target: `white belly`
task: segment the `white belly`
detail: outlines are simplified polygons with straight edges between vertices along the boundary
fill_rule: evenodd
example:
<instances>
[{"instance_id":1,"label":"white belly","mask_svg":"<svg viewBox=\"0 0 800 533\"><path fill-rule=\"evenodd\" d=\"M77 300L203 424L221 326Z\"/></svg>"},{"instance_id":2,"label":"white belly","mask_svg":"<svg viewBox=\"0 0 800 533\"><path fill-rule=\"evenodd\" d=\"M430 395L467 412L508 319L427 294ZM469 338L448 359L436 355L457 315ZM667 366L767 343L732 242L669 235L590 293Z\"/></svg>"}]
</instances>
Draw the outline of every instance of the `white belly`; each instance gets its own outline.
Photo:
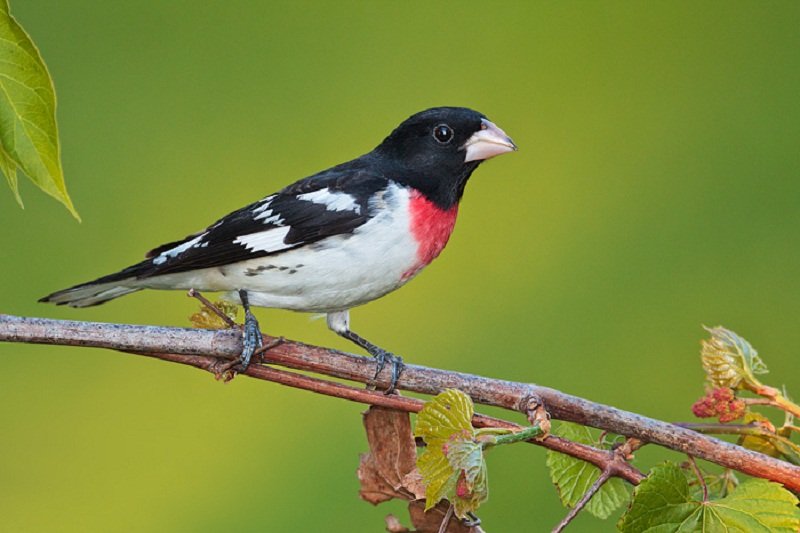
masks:
<instances>
[{"instance_id":1,"label":"white belly","mask_svg":"<svg viewBox=\"0 0 800 533\"><path fill-rule=\"evenodd\" d=\"M398 187L390 187L378 201L382 204L375 207L376 215L350 235L334 236L300 248L227 266L204 269L186 273L170 274L147 280L147 286L153 288L175 288L176 284L186 289L227 292L226 298L239 301L237 290L246 289L252 305L310 312L331 312L347 309L383 296L407 282L418 271L417 244L409 229L408 190Z\"/></svg>"}]
</instances>

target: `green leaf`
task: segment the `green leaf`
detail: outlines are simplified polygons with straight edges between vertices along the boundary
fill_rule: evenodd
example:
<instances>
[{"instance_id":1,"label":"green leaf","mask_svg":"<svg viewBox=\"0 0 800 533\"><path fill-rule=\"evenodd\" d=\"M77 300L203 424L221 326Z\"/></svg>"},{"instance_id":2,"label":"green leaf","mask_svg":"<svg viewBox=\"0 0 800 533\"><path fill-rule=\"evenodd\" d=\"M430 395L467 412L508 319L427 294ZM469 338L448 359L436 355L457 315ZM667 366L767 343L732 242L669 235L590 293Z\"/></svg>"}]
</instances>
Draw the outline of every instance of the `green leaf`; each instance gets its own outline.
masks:
<instances>
[{"instance_id":1,"label":"green leaf","mask_svg":"<svg viewBox=\"0 0 800 533\"><path fill-rule=\"evenodd\" d=\"M552 482L555 484L563 505L569 508L574 507L595 481L599 478L601 471L595 466L589 463L555 451L548 450L546 460ZM629 495L623 481L618 478L610 478L588 502L585 509L598 518L605 519L613 512L629 499ZM561 421L551 434L576 442L606 449L611 447L601 442L593 436L589 429L580 425Z\"/></svg>"},{"instance_id":2,"label":"green leaf","mask_svg":"<svg viewBox=\"0 0 800 533\"><path fill-rule=\"evenodd\" d=\"M704 479L706 483L708 494L719 498L723 498L735 490L739 483L738 479L735 475L733 470L726 470L719 474L704 474ZM703 489L698 481L695 473L691 472L693 479L689 481L690 486L694 486L696 490L694 493L695 498L701 498Z\"/></svg>"},{"instance_id":3,"label":"green leaf","mask_svg":"<svg viewBox=\"0 0 800 533\"><path fill-rule=\"evenodd\" d=\"M57 127L55 115L56 105L55 94L51 78L39 52L28 35L9 13L8 3L4 1L0 8L0 152L0 167L19 201L15 170L18 166L38 187L64 204L76 219L80 219L67 193L62 171Z\"/></svg>"},{"instance_id":4,"label":"green leaf","mask_svg":"<svg viewBox=\"0 0 800 533\"><path fill-rule=\"evenodd\" d=\"M782 455L768 437L758 435L743 435L739 440L738 444L746 448L774 457L779 457ZM743 424L750 424L757 423L766 429L773 427L769 419L760 413L752 412L747 412L743 419Z\"/></svg>"},{"instance_id":5,"label":"green leaf","mask_svg":"<svg viewBox=\"0 0 800 533\"><path fill-rule=\"evenodd\" d=\"M415 435L424 439L427 444L444 442L450 439L453 434L464 431L471 436L475 433L471 421L474 414L474 408L471 398L459 390L448 389L428 401L418 415L415 430Z\"/></svg>"},{"instance_id":6,"label":"green leaf","mask_svg":"<svg viewBox=\"0 0 800 533\"><path fill-rule=\"evenodd\" d=\"M796 465L800 465L800 446L799 446L785 437L777 436L773 440L773 444L780 454L782 458Z\"/></svg>"},{"instance_id":7,"label":"green leaf","mask_svg":"<svg viewBox=\"0 0 800 533\"><path fill-rule=\"evenodd\" d=\"M454 506L455 515L461 518L466 517L467 512L474 511L488 498L487 466L484 458L482 444L471 440L460 440L456 439L448 445L446 455L451 466L456 473L455 496L448 498Z\"/></svg>"},{"instance_id":8,"label":"green leaf","mask_svg":"<svg viewBox=\"0 0 800 533\"><path fill-rule=\"evenodd\" d=\"M427 402L418 415L414 436L421 437L427 445L418 458L417 465L426 488L426 511L445 498L453 504L456 517L465 518L468 512L476 510L488 497L487 471L483 451L483 444L476 439L477 435L471 424L474 408L471 399L461 391L448 389Z\"/></svg>"},{"instance_id":9,"label":"green leaf","mask_svg":"<svg viewBox=\"0 0 800 533\"><path fill-rule=\"evenodd\" d=\"M716 473L703 468L701 464L696 464L697 468L701 471L705 483L708 496L713 499L723 498L729 494L739 485L739 481L735 474L735 471L730 469L724 469ZM702 499L704 492L703 486L698 479L697 474L692 465L688 462L683 462L680 467L686 478L690 488L690 492L693 499Z\"/></svg>"},{"instance_id":10,"label":"green leaf","mask_svg":"<svg viewBox=\"0 0 800 533\"><path fill-rule=\"evenodd\" d=\"M0 170L5 175L9 185L20 207L25 208L18 190L17 173L17 165L0 145Z\"/></svg>"},{"instance_id":11,"label":"green leaf","mask_svg":"<svg viewBox=\"0 0 800 533\"><path fill-rule=\"evenodd\" d=\"M713 388L727 387L734 389L740 388L744 385L751 390L763 386L755 377L755 374L763 374L769 371L755 349L743 338L735 333L720 326L713 328L704 327L711 335L710 339L702 341L701 359L708 381Z\"/></svg>"},{"instance_id":12,"label":"green leaf","mask_svg":"<svg viewBox=\"0 0 800 533\"><path fill-rule=\"evenodd\" d=\"M796 507L798 500L793 494L775 483L760 479L752 479L741 484L724 498L704 501L694 498L685 475L677 465L667 463L653 468L648 477L634 489L633 503L617 524L622 533L656 532L660 533L681 532L699 532L736 531L751 533L795 533L800 526L800 512Z\"/></svg>"},{"instance_id":13,"label":"green leaf","mask_svg":"<svg viewBox=\"0 0 800 533\"><path fill-rule=\"evenodd\" d=\"M738 444L746 448L774 457L783 459L797 465L800 464L800 446L791 441L790 439L776 433L770 433L775 429L767 417L759 413L750 412L745 415L743 420L745 424L758 424L764 430L765 434L761 435L744 435L739 439Z\"/></svg>"}]
</instances>

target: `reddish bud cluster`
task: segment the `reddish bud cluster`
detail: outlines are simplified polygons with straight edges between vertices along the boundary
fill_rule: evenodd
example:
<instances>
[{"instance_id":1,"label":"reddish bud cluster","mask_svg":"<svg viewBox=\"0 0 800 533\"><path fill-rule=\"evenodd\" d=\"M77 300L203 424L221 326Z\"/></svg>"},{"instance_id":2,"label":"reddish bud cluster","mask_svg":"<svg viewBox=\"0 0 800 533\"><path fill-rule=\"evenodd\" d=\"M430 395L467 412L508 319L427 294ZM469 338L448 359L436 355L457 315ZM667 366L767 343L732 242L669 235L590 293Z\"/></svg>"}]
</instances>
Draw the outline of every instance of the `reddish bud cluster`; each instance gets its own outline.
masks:
<instances>
[{"instance_id":1,"label":"reddish bud cluster","mask_svg":"<svg viewBox=\"0 0 800 533\"><path fill-rule=\"evenodd\" d=\"M726 423L740 418L745 414L746 406L743 400L737 399L733 390L729 388L721 387L710 391L703 397L693 404L692 409L694 415L700 418L706 418L717 417L721 423Z\"/></svg>"}]
</instances>

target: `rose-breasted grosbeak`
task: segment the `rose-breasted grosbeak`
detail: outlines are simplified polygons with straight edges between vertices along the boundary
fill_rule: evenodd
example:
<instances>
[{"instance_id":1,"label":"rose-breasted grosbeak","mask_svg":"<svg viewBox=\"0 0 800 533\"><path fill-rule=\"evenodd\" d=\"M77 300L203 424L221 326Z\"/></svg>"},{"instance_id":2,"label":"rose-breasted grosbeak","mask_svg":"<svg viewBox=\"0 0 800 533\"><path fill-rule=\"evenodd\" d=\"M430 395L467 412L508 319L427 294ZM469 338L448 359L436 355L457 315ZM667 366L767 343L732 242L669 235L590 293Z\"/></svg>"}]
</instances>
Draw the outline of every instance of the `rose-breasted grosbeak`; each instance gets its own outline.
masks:
<instances>
[{"instance_id":1,"label":"rose-breasted grosbeak","mask_svg":"<svg viewBox=\"0 0 800 533\"><path fill-rule=\"evenodd\" d=\"M223 298L241 301L245 309L244 349L240 360L245 369L262 340L257 322L248 305L326 313L328 328L365 349L377 359L376 379L387 360L392 363L391 391L401 370L401 359L371 343L349 330L349 309L380 297L410 281L443 250L453 229L460 199L470 175L484 160L517 149L509 137L482 114L466 108L444 107L429 109L409 117L371 152L293 183L280 191L225 216L201 232L151 250L143 261L111 275L50 294L39 301L79 307L94 306L141 289L189 289L224 292Z\"/></svg>"}]
</instances>

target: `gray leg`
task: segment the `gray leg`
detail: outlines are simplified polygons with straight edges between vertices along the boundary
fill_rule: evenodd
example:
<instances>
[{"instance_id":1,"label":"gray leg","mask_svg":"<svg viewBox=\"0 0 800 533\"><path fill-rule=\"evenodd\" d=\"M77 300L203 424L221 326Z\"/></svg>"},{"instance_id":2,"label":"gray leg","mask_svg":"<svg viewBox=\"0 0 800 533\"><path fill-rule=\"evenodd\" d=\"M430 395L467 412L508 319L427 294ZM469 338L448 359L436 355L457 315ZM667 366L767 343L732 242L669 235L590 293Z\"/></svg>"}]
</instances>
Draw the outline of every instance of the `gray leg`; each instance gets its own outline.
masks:
<instances>
[{"instance_id":1,"label":"gray leg","mask_svg":"<svg viewBox=\"0 0 800 533\"><path fill-rule=\"evenodd\" d=\"M345 310L340 312L330 313L327 316L328 327L337 334L351 341L366 351L376 359L376 371L372 380L375 382L388 361L392 366L390 384L384 394L390 394L395 390L400 375L404 367L402 358L387 351L368 341L349 329L349 311Z\"/></svg>"}]
</instances>

